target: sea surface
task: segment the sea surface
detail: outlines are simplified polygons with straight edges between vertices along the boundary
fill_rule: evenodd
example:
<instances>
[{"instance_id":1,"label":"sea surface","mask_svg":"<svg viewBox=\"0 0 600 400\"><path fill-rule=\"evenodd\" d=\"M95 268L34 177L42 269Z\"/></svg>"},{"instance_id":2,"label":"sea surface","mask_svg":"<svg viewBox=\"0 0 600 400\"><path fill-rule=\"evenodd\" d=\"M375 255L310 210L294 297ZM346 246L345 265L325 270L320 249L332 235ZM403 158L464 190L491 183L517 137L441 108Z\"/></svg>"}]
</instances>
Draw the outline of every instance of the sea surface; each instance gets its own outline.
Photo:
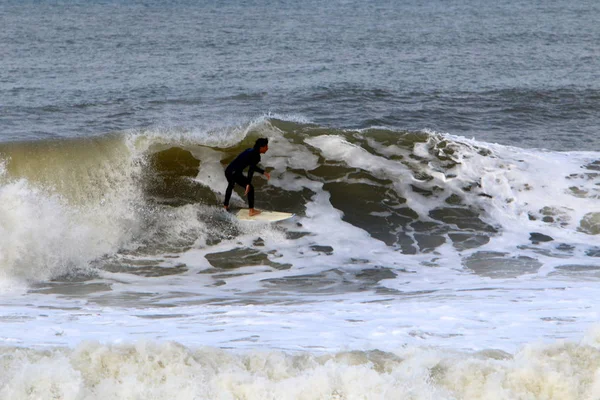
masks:
<instances>
[{"instance_id":1,"label":"sea surface","mask_svg":"<svg viewBox=\"0 0 600 400\"><path fill-rule=\"evenodd\" d=\"M0 399L412 399L599 399L600 391L600 3L595 0L318 1L260 0L211 2L202 0L0 0ZM269 149L260 162L272 177L254 176L257 208L295 213L294 219L272 224L242 222L223 210L225 166L259 137L269 138ZM241 189L231 199L234 209L247 206Z\"/></svg>"}]
</instances>

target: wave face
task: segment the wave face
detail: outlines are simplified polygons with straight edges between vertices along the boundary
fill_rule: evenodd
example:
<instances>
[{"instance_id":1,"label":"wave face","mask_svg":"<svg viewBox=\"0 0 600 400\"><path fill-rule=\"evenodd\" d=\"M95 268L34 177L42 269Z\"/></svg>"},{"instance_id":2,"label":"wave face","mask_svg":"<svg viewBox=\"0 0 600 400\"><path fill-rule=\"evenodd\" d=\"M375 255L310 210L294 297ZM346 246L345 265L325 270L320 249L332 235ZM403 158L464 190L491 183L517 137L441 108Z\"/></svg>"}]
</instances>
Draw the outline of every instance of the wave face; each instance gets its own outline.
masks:
<instances>
[{"instance_id":1,"label":"wave face","mask_svg":"<svg viewBox=\"0 0 600 400\"><path fill-rule=\"evenodd\" d=\"M598 356L596 310L600 222L598 200L600 157L596 152L557 152L518 149L429 131L408 132L375 127L364 130L333 129L282 116L269 116L234 127L197 131L171 128L127 131L94 138L6 143L0 144L0 298L3 304L0 397L16 399L51 393L56 398L337 398L485 399L490 398L585 398L597 396L596 366ZM270 147L261 164L272 173L270 181L256 175L257 207L296 213L294 219L276 224L245 224L222 209L225 166L259 137L269 137ZM232 207L246 206L240 190L232 198Z\"/></svg>"},{"instance_id":2,"label":"wave face","mask_svg":"<svg viewBox=\"0 0 600 400\"><path fill-rule=\"evenodd\" d=\"M270 137L270 150L263 158L263 165L273 173L270 181L255 177L258 208L292 212L305 219L304 234L332 230L340 236L355 229L384 244L391 251L401 255L437 255L441 265L446 259L484 275L514 275L535 272L547 258L570 258L579 254L596 255L595 235L600 233L600 209L597 205L600 161L597 153L562 153L519 149L429 132L406 132L375 128L358 131L339 130L266 117L240 128L220 132L136 131L90 139L10 143L1 145L0 216L3 230L0 241L0 263L3 274L28 279L45 279L88 267L104 257L127 251L152 254L185 250L200 243L208 247L235 233L235 228L218 218L225 185L222 168L261 135ZM245 207L245 200L234 194L233 206Z\"/></svg>"},{"instance_id":3,"label":"wave face","mask_svg":"<svg viewBox=\"0 0 600 400\"><path fill-rule=\"evenodd\" d=\"M0 149L2 166L0 177L0 216L2 233L0 243L0 270L3 275L42 280L73 271L87 268L94 259L118 251L136 236L136 227L140 219L137 207L142 206L137 200L141 194L137 177L139 167L120 138L108 137L103 139L17 143L3 144Z\"/></svg>"}]
</instances>

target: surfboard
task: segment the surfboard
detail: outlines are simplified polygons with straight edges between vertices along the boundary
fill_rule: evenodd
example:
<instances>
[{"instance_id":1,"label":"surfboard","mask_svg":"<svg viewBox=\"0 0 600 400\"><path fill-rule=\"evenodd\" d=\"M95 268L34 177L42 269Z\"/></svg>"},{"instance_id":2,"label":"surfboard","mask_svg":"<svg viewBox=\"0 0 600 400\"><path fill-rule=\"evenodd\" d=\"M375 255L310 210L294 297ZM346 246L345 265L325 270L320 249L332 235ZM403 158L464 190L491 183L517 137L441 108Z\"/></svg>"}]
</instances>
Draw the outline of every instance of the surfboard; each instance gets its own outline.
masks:
<instances>
[{"instance_id":1,"label":"surfboard","mask_svg":"<svg viewBox=\"0 0 600 400\"><path fill-rule=\"evenodd\" d=\"M260 214L253 216L249 216L249 209L241 209L236 213L236 217L240 220L245 221L268 222L274 222L286 220L293 217L295 214L285 212L271 211L261 210Z\"/></svg>"}]
</instances>

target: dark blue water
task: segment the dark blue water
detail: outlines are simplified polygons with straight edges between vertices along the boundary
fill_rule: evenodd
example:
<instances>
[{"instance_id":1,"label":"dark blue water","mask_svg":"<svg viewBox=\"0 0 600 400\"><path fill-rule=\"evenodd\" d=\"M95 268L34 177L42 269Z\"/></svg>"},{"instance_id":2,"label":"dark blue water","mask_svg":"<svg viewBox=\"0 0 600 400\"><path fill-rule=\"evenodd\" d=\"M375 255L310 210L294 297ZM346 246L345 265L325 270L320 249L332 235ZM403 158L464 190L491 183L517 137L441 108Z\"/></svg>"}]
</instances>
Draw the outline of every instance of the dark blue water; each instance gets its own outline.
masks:
<instances>
[{"instance_id":1,"label":"dark blue water","mask_svg":"<svg viewBox=\"0 0 600 400\"><path fill-rule=\"evenodd\" d=\"M269 113L335 128L364 128L380 125L400 131L420 131L426 129L522 147L538 147L559 150L599 150L600 54L600 4L594 0L532 2L459 0L455 2L383 1L237 1L224 4L202 1L3 1L0 5L0 130L3 140L30 140L42 138L102 135L113 131L164 125L185 129L230 128Z\"/></svg>"}]
</instances>

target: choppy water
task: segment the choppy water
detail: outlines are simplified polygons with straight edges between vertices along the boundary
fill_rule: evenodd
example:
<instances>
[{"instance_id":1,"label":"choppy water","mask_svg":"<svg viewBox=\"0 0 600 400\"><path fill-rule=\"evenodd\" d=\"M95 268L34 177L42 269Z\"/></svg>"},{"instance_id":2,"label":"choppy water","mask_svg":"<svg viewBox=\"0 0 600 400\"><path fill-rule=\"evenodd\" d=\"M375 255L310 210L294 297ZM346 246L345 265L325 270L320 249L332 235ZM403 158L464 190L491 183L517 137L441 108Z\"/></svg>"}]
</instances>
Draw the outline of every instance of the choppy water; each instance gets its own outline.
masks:
<instances>
[{"instance_id":1,"label":"choppy water","mask_svg":"<svg viewBox=\"0 0 600 400\"><path fill-rule=\"evenodd\" d=\"M480 2L463 0L454 4L406 2L234 2L226 5L186 1L5 2L0 5L0 318L0 398L104 399L109 398L232 398L581 399L598 397L598 283L600 276L599 136L600 6L594 2ZM296 213L295 219L271 225L241 223L220 208L225 188L223 167L258 137L270 137L270 149L261 162L273 175L269 181L256 176L257 207ZM243 208L245 200L237 193L232 205Z\"/></svg>"}]
</instances>

